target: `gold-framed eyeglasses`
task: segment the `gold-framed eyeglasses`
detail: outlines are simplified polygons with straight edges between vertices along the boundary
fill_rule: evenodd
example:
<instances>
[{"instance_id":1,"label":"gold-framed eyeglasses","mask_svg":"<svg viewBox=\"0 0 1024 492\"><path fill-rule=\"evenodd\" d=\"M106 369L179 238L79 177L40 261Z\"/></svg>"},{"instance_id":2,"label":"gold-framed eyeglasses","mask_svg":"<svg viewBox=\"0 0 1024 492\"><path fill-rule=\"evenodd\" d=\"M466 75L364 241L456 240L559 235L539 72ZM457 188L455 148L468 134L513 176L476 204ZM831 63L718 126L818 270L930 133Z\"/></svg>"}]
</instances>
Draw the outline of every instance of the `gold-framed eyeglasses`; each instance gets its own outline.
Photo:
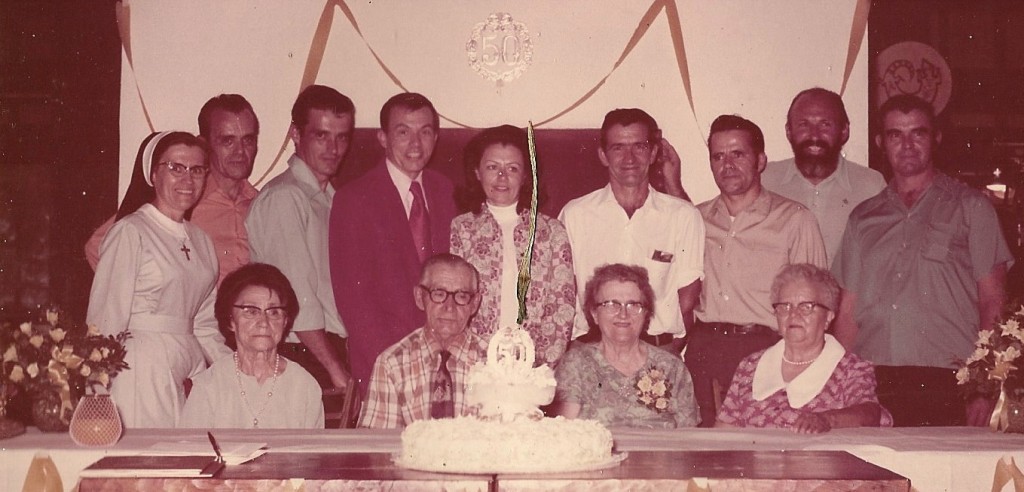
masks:
<instances>
[{"instance_id":1,"label":"gold-framed eyeglasses","mask_svg":"<svg viewBox=\"0 0 1024 492\"><path fill-rule=\"evenodd\" d=\"M285 308L282 306L271 306L264 309L254 305L233 305L233 307L240 310L240 318L248 320L255 320L264 314L269 321L280 321L285 319L287 315Z\"/></svg>"},{"instance_id":2,"label":"gold-framed eyeglasses","mask_svg":"<svg viewBox=\"0 0 1024 492\"><path fill-rule=\"evenodd\" d=\"M182 178L187 174L196 179L202 179L206 177L209 171L209 166L194 166L190 167L180 163L170 162L161 162L157 165L162 165L167 167L171 175L177 178Z\"/></svg>"},{"instance_id":3,"label":"gold-framed eyeglasses","mask_svg":"<svg viewBox=\"0 0 1024 492\"><path fill-rule=\"evenodd\" d=\"M428 295L431 301L437 304L443 304L450 297L452 298L456 305L463 306L468 305L473 299L477 292L463 291L450 291L439 288L430 288L421 284L418 287L424 290Z\"/></svg>"},{"instance_id":4,"label":"gold-framed eyeglasses","mask_svg":"<svg viewBox=\"0 0 1024 492\"><path fill-rule=\"evenodd\" d=\"M795 303L783 302L771 304L775 315L782 316L787 315L794 311L801 316L807 316L811 314L816 307L826 310L831 310L829 307L819 303L810 301Z\"/></svg>"},{"instance_id":5,"label":"gold-framed eyeglasses","mask_svg":"<svg viewBox=\"0 0 1024 492\"><path fill-rule=\"evenodd\" d=\"M644 313L647 308L642 302L636 301L630 301L624 302L616 300L607 300L596 304L596 307L609 315L619 315L624 312L630 316L638 316Z\"/></svg>"}]
</instances>

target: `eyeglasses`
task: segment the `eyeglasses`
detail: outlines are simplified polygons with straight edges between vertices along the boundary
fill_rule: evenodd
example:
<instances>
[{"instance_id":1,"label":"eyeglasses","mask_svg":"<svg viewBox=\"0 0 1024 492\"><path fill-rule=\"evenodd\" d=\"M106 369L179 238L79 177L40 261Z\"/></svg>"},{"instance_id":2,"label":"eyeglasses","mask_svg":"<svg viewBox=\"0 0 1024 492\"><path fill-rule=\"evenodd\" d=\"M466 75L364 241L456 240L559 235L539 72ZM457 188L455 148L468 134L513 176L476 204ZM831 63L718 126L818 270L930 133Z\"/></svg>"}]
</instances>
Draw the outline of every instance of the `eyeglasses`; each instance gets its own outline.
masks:
<instances>
[{"instance_id":1,"label":"eyeglasses","mask_svg":"<svg viewBox=\"0 0 1024 492\"><path fill-rule=\"evenodd\" d=\"M269 321L280 321L285 319L287 313L284 307L280 306L272 306L264 309L253 305L233 305L233 307L239 309L241 312L241 318L248 320L255 320L264 314Z\"/></svg>"},{"instance_id":2,"label":"eyeglasses","mask_svg":"<svg viewBox=\"0 0 1024 492\"><path fill-rule=\"evenodd\" d=\"M596 307L607 314L614 315L620 315L625 310L626 314L630 316L637 316L643 314L647 308L642 302L636 301L631 301L623 302L616 300L607 300L597 304Z\"/></svg>"},{"instance_id":3,"label":"eyeglasses","mask_svg":"<svg viewBox=\"0 0 1024 492\"><path fill-rule=\"evenodd\" d=\"M831 310L829 307L819 303L810 301L793 304L794 303L776 303L772 304L774 312L777 316L781 316L788 315L795 307L796 313L802 316L808 316L813 312L814 308L819 307L826 310Z\"/></svg>"},{"instance_id":4,"label":"eyeglasses","mask_svg":"<svg viewBox=\"0 0 1024 492\"><path fill-rule=\"evenodd\" d=\"M443 304L450 296L458 306L464 306L470 303L476 295L476 292L462 291L454 291L454 292L443 289L437 288L432 289L423 285L419 285L420 288L427 292L431 301L437 304Z\"/></svg>"},{"instance_id":5,"label":"eyeglasses","mask_svg":"<svg viewBox=\"0 0 1024 492\"><path fill-rule=\"evenodd\" d=\"M206 177L209 171L209 166L195 166L189 167L181 163L169 162L161 162L157 164L166 166L173 177L182 178L187 174L196 179L201 179Z\"/></svg>"},{"instance_id":6,"label":"eyeglasses","mask_svg":"<svg viewBox=\"0 0 1024 492\"><path fill-rule=\"evenodd\" d=\"M649 142L637 142L633 143L622 143L609 145L605 152L618 156L622 156L627 153L631 153L635 155L645 155L651 152L653 145Z\"/></svg>"}]
</instances>

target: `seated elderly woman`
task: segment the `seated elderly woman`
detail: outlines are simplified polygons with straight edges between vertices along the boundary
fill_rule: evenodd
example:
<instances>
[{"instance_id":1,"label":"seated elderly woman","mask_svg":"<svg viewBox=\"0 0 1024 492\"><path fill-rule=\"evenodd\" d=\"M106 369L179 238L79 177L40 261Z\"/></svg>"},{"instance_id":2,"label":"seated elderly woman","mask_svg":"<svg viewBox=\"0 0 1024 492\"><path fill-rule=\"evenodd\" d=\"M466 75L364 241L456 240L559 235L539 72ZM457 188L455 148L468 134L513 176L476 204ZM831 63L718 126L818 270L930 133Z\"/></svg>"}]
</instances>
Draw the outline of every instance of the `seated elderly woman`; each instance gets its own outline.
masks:
<instances>
[{"instance_id":1,"label":"seated elderly woman","mask_svg":"<svg viewBox=\"0 0 1024 492\"><path fill-rule=\"evenodd\" d=\"M786 265L775 278L771 288L771 300L782 340L770 348L750 355L740 363L719 413L716 426L767 427L789 428L800 433L822 433L833 428L867 426L892 426L892 419L888 412L879 405L875 390L876 383L873 366L845 349L834 337L825 333L835 314L839 299L839 285L829 272L809 264Z\"/></svg>"},{"instance_id":2,"label":"seated elderly woman","mask_svg":"<svg viewBox=\"0 0 1024 492\"><path fill-rule=\"evenodd\" d=\"M599 267L585 287L584 311L592 330L596 327L601 339L594 343L574 342L556 369L557 387L555 413L570 418L596 419L607 426L670 428L697 425L699 416L693 393L692 380L680 357L640 340L640 334L645 332L653 315L654 294L645 268L612 263Z\"/></svg>"},{"instance_id":3,"label":"seated elderly woman","mask_svg":"<svg viewBox=\"0 0 1024 492\"><path fill-rule=\"evenodd\" d=\"M179 427L202 428L323 428L325 419L320 386L307 371L278 354L277 347L293 323L298 311L298 302L295 293L287 279L277 268L267 264L253 263L242 267L223 278L213 311L221 330L233 332L237 342L237 350L232 357L222 358L205 371L194 377L192 390L185 404Z\"/></svg>"}]
</instances>

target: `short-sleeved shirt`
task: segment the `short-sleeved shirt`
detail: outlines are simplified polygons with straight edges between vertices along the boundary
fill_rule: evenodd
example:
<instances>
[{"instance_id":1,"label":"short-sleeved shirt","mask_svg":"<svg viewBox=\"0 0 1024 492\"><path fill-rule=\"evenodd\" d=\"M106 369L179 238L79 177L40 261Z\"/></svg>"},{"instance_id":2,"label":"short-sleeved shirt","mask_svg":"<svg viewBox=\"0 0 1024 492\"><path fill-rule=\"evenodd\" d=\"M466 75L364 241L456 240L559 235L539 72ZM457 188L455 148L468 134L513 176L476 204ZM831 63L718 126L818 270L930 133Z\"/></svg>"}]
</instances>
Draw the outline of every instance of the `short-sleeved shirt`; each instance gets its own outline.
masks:
<instances>
[{"instance_id":1,"label":"short-sleeved shirt","mask_svg":"<svg viewBox=\"0 0 1024 492\"><path fill-rule=\"evenodd\" d=\"M556 370L556 401L581 404L580 418L597 420L607 426L620 426L662 428L689 427L698 425L699 416L690 375L680 357L641 341L647 349L647 361L637 374L625 375L609 364L596 343L575 343L565 355ZM638 384L642 373L652 368L656 369L663 373L671 394L667 408L660 412L638 400Z\"/></svg>"},{"instance_id":2,"label":"short-sleeved shirt","mask_svg":"<svg viewBox=\"0 0 1024 492\"><path fill-rule=\"evenodd\" d=\"M431 382L440 365L440 348L432 346L424 328L420 327L387 349L379 355L373 368L368 391L359 422L359 427L378 428L404 428L414 421L430 419ZM463 336L447 348L451 355L446 365L452 377L452 395L455 416L466 415L469 408L464 397L469 369L475 364L486 359L487 346L484 340L467 328Z\"/></svg>"},{"instance_id":3,"label":"short-sleeved shirt","mask_svg":"<svg viewBox=\"0 0 1024 492\"><path fill-rule=\"evenodd\" d=\"M724 322L744 325L752 323L775 327L776 321L770 306L770 286L775 276L784 265L794 263L809 263L827 269L826 254L816 220L804 206L763 189L755 201L733 219L721 195L698 206L706 227L705 274L697 315L704 322Z\"/></svg>"},{"instance_id":4,"label":"short-sleeved shirt","mask_svg":"<svg viewBox=\"0 0 1024 492\"><path fill-rule=\"evenodd\" d=\"M741 427L764 427L790 428L801 414L841 409L864 403L878 403L874 370L872 364L847 351L835 366L820 392L798 409L791 406L786 387L759 401L753 397L753 383L755 371L769 349L749 355L740 363L718 415L718 422ZM887 427L893 425L891 416L883 407L879 425ZM814 367L808 367L805 371L790 383L805 375L815 377L807 372L819 369ZM776 367L764 369L781 372L781 361L775 358Z\"/></svg>"},{"instance_id":5,"label":"short-sleeved shirt","mask_svg":"<svg viewBox=\"0 0 1024 492\"><path fill-rule=\"evenodd\" d=\"M784 197L802 204L810 210L816 218L825 245L828 262L834 261L850 212L863 201L876 195L886 186L885 180L879 172L864 166L853 163L840 156L836 169L832 174L817 184L813 184L804 177L796 166L793 158L768 164L761 176L762 186Z\"/></svg>"},{"instance_id":6,"label":"short-sleeved shirt","mask_svg":"<svg viewBox=\"0 0 1024 492\"><path fill-rule=\"evenodd\" d=\"M294 332L322 329L345 338L347 333L338 314L331 281L328 254L328 223L335 190L330 183L322 190L306 163L294 154L288 161L289 169L268 182L253 201L246 222L253 261L271 264L280 269L289 280L299 301L299 312L294 323L293 332L288 335L288 342L299 342Z\"/></svg>"},{"instance_id":7,"label":"short-sleeved shirt","mask_svg":"<svg viewBox=\"0 0 1024 492\"><path fill-rule=\"evenodd\" d=\"M832 271L843 288L857 295L854 316L859 330L852 350L877 365L941 367L954 368L956 358L965 359L971 352L979 328L978 293L977 282L990 274L997 265L1013 261L1001 231L994 209L984 195L941 173L909 210L891 184L878 195L862 203L851 213L847 229Z\"/></svg>"},{"instance_id":8,"label":"short-sleeved shirt","mask_svg":"<svg viewBox=\"0 0 1024 492\"><path fill-rule=\"evenodd\" d=\"M618 263L642 266L647 269L656 298L654 314L647 332L652 335L670 333L678 337L686 334L680 311L677 291L704 276L704 225L696 208L688 202L650 189L646 202L629 217L616 200L609 185L601 189L571 201L563 209L559 218L566 228L572 251L578 298L573 338L589 332L589 328L582 306L585 286L597 267L607 264Z\"/></svg>"}]
</instances>

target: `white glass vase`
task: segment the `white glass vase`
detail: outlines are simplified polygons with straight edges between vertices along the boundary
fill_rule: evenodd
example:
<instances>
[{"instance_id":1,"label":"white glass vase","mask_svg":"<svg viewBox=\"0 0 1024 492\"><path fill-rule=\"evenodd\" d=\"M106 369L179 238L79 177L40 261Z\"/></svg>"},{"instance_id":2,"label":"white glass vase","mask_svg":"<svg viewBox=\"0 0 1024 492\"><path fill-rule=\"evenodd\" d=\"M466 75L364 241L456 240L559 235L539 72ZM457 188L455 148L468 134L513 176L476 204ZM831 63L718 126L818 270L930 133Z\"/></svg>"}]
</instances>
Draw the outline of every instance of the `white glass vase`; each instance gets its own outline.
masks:
<instances>
[{"instance_id":1,"label":"white glass vase","mask_svg":"<svg viewBox=\"0 0 1024 492\"><path fill-rule=\"evenodd\" d=\"M109 395L86 395L80 399L70 423L70 435L77 444L88 447L103 447L113 445L120 439L123 429L120 415L114 402Z\"/></svg>"}]
</instances>

